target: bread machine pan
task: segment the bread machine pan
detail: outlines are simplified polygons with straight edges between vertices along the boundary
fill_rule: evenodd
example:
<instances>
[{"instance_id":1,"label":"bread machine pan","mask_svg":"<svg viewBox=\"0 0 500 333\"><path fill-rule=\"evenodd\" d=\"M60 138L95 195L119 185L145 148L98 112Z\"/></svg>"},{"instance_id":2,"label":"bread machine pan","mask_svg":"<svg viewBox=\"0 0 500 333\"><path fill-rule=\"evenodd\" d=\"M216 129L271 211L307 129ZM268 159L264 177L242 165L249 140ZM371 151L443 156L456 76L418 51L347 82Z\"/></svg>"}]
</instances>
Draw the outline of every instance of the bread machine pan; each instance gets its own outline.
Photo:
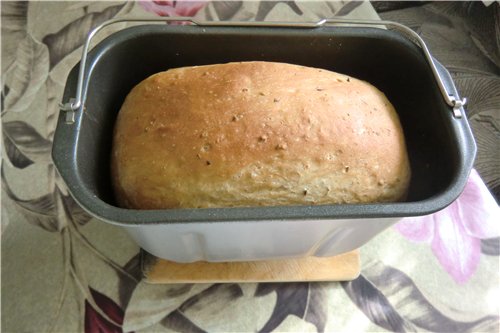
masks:
<instances>
[{"instance_id":1,"label":"bread machine pan","mask_svg":"<svg viewBox=\"0 0 500 333\"><path fill-rule=\"evenodd\" d=\"M82 58L83 67L76 65L68 77L54 140L53 161L73 197L84 209L97 219L123 227L142 248L157 256L179 262L208 261L236 261L305 256L332 256L360 247L380 232L405 216L426 215L442 209L454 201L464 188L475 157L476 147L458 94L450 76L444 67L431 58L424 44L409 29L392 22L375 22L386 27L396 27L398 31L365 26L369 21L356 21L364 26L340 26L338 20L325 20L314 24L254 23L198 22L194 25L175 26L163 24L137 25L112 34L87 53L89 41L97 31L90 33ZM385 93L398 112L405 134L412 170L410 190L406 202L393 203L351 204L308 206L152 210L133 210L116 207L110 181L110 156L112 135L115 119L127 93L142 80L155 73L177 67L251 60L278 61L332 70L368 81ZM120 22L116 20L103 25Z\"/></svg>"}]
</instances>

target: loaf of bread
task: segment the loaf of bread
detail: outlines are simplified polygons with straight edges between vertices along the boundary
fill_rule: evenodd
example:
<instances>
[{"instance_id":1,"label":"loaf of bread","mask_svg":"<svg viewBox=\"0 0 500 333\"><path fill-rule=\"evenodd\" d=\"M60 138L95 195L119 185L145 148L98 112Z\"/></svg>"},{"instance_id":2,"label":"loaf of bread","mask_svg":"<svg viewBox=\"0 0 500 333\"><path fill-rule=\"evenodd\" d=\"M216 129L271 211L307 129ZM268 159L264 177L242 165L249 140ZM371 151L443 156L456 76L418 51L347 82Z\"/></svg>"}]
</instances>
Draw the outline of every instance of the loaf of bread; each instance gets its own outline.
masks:
<instances>
[{"instance_id":1,"label":"loaf of bread","mask_svg":"<svg viewBox=\"0 0 500 333\"><path fill-rule=\"evenodd\" d=\"M118 115L113 138L111 172L117 203L124 208L145 209L227 207L328 204L344 203L390 202L402 200L407 192L410 178L410 168L402 129L397 113L383 93L367 82L326 70L282 63L264 62L241 62L173 69L153 75L134 87L127 97Z\"/></svg>"}]
</instances>

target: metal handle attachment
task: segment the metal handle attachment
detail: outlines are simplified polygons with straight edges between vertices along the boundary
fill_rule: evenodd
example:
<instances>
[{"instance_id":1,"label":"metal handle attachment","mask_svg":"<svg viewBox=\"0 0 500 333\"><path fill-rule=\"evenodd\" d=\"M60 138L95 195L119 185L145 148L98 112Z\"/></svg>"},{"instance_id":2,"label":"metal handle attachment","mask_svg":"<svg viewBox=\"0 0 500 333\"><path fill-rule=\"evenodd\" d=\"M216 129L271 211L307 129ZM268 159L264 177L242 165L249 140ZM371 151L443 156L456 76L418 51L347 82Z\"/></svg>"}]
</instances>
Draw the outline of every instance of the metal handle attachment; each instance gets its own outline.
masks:
<instances>
[{"instance_id":1,"label":"metal handle attachment","mask_svg":"<svg viewBox=\"0 0 500 333\"><path fill-rule=\"evenodd\" d=\"M245 21L200 21L190 17L164 17L160 18L121 18L109 20L91 30L87 37L83 47L78 76L76 96L65 103L60 103L60 109L66 113L65 119L67 123L74 123L75 119L75 112L82 107L83 84L85 73L87 57L91 40L99 31L108 26L113 24L125 22L156 22L160 23L171 22L188 22L195 25L203 27L210 27L214 26L219 27L276 27L299 28L315 28L325 26L331 26L340 24L352 26L372 26L383 29L384 27L396 30L409 40L419 46L422 50L435 78L441 93L445 101L452 109L453 114L455 118L462 118L462 108L466 103L468 99L453 96L449 94L439 73L432 57L423 39L413 30L401 24L392 21L374 20L343 19L337 18L323 19L317 22L267 22Z\"/></svg>"}]
</instances>

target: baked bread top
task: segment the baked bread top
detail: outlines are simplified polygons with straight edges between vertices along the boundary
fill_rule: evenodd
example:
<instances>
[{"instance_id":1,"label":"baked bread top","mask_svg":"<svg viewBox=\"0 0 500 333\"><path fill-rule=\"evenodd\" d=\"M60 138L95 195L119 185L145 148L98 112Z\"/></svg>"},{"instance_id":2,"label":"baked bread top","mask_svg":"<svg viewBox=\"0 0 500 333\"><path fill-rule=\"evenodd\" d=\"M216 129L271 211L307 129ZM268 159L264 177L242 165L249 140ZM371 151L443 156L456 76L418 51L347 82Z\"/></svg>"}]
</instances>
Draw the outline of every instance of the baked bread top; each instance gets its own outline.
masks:
<instances>
[{"instance_id":1,"label":"baked bread top","mask_svg":"<svg viewBox=\"0 0 500 333\"><path fill-rule=\"evenodd\" d=\"M173 69L153 75L134 87L127 97L117 117L113 139L111 173L117 201L121 207L146 209L263 206L397 201L404 198L410 181L410 168L403 133L397 113L383 93L367 82L326 70L282 63L264 62L242 62Z\"/></svg>"}]
</instances>

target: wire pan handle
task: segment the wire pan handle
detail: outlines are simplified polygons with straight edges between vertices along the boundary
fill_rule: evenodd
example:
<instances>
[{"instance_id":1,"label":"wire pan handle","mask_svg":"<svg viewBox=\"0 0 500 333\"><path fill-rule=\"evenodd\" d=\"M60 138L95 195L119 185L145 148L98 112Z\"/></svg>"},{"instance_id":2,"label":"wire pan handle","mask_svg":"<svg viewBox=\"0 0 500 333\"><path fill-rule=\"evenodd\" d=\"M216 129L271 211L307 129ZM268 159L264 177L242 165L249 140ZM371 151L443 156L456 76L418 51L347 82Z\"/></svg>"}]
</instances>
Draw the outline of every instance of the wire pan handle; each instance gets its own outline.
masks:
<instances>
[{"instance_id":1,"label":"wire pan handle","mask_svg":"<svg viewBox=\"0 0 500 333\"><path fill-rule=\"evenodd\" d=\"M65 103L60 104L61 110L66 112L66 123L74 123L75 119L75 112L82 107L83 84L85 73L87 57L91 40L99 31L108 26L113 24L125 22L188 22L192 24L203 27L278 27L301 28L314 28L339 24L345 24L358 26L373 26L377 28L383 29L382 25L396 30L409 40L416 44L421 48L432 71L441 93L445 101L452 109L453 114L455 118L462 118L461 108L466 104L467 99L453 96L448 93L431 55L423 39L413 30L403 25L393 21L373 20L345 19L337 18L323 19L317 22L266 22L244 21L200 21L190 17L164 17L160 18L121 18L109 20L91 30L87 37L83 47L78 76L76 96Z\"/></svg>"}]
</instances>

